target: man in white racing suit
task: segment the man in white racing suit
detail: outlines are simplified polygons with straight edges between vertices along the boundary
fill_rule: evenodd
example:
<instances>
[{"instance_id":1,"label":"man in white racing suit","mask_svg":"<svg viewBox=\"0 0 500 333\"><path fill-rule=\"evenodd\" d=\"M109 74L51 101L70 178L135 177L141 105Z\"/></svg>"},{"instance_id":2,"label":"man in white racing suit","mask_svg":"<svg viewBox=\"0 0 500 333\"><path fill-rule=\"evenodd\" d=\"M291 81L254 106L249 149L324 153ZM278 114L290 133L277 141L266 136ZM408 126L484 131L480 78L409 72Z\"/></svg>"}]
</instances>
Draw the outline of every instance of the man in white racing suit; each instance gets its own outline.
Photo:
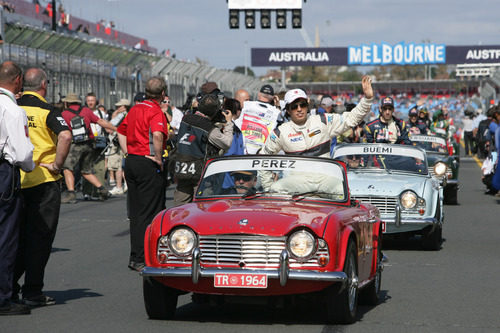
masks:
<instances>
[{"instance_id":1,"label":"man in white racing suit","mask_svg":"<svg viewBox=\"0 0 500 333\"><path fill-rule=\"evenodd\" d=\"M332 138L337 136L349 129L358 125L370 111L373 99L373 91L370 77L365 75L362 79L362 85L364 96L358 104L352 111L339 114L327 114L309 115L309 104L307 95L302 89L292 89L287 92L284 99L286 104L285 109L291 121L285 123L273 130L267 139L263 148L261 149L260 154L278 154L281 150L286 154L294 154L298 155L328 157L330 156L330 143ZM261 172L260 176L263 188L268 189L272 183L272 173Z\"/></svg>"}]
</instances>

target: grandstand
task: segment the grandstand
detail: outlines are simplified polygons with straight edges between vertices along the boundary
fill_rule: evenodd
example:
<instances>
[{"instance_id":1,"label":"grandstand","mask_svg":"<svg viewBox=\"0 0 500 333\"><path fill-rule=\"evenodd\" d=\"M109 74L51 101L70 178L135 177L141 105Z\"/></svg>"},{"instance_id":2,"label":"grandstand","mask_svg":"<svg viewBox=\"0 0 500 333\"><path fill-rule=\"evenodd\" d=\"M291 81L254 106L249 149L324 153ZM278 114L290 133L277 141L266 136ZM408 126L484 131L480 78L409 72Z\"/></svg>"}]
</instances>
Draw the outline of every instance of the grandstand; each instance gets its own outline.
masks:
<instances>
[{"instance_id":1,"label":"grandstand","mask_svg":"<svg viewBox=\"0 0 500 333\"><path fill-rule=\"evenodd\" d=\"M215 68L207 65L183 61L157 54L156 49L148 45L148 40L115 30L101 23L92 23L86 20L65 14L64 19L59 16L60 25L53 31L49 8L44 8L33 3L21 0L8 1L11 8L0 8L0 61L12 60L24 68L37 66L44 69L49 76L50 81L47 98L48 102L57 102L69 92L75 92L82 97L93 90L105 106L112 107L116 101L122 98L132 99L137 91L144 91L144 80L153 75L160 75L166 79L170 97L175 105L182 105L189 94L196 94L202 84L208 81L214 81L227 96L232 96L239 87L245 87L255 96L263 82L258 79L228 70Z\"/></svg>"},{"instance_id":2,"label":"grandstand","mask_svg":"<svg viewBox=\"0 0 500 333\"><path fill-rule=\"evenodd\" d=\"M74 16L69 13L60 13L56 11L57 31L67 34L72 35L76 34L85 37L82 35L88 35L95 41L107 42L141 50L154 54L158 51L149 45L146 39L128 34L124 32L116 30L109 26L110 22L106 23L102 22L93 22ZM52 28L52 14L50 9L51 5L50 1L45 6L22 0L10 0L6 2L9 3L14 7L14 15L8 15L19 23L23 23L49 30Z\"/></svg>"}]
</instances>

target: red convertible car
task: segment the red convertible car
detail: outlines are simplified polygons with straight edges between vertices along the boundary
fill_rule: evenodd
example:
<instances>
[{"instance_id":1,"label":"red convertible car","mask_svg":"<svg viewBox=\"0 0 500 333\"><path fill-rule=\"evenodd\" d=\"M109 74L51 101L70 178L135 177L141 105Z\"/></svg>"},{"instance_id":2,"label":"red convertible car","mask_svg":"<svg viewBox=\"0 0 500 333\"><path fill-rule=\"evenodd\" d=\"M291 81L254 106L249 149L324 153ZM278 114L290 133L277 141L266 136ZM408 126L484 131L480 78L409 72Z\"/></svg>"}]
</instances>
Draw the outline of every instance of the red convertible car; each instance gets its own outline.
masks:
<instances>
[{"instance_id":1,"label":"red convertible car","mask_svg":"<svg viewBox=\"0 0 500 333\"><path fill-rule=\"evenodd\" d=\"M275 301L280 298L288 299L297 295L317 298L327 322L351 323L356 320L358 297L370 304L377 304L379 297L382 268L381 238L382 232L377 207L351 200L348 189L345 163L328 159L305 157L260 155L256 156L222 157L208 161L192 203L162 211L154 219L145 234L145 255L146 267L142 270L145 307L150 319L170 319L175 315L178 295L193 292L193 301L203 301L244 300Z\"/></svg>"}]
</instances>

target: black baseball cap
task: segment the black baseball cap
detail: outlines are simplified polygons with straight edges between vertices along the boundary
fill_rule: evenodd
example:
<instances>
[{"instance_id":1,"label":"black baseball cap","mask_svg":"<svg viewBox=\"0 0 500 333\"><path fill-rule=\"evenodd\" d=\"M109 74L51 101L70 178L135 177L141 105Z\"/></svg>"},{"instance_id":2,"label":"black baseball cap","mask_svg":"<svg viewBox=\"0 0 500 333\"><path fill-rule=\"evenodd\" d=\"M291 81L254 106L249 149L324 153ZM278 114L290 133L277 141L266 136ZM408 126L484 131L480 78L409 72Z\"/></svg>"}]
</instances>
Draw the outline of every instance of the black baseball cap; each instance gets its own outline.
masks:
<instances>
[{"instance_id":1,"label":"black baseball cap","mask_svg":"<svg viewBox=\"0 0 500 333\"><path fill-rule=\"evenodd\" d=\"M272 86L270 85L265 85L261 87L260 92L266 94L270 95L274 95L274 90Z\"/></svg>"},{"instance_id":2,"label":"black baseball cap","mask_svg":"<svg viewBox=\"0 0 500 333\"><path fill-rule=\"evenodd\" d=\"M145 100L146 98L146 94L143 92L138 92L134 97L134 102L141 102Z\"/></svg>"},{"instance_id":3,"label":"black baseball cap","mask_svg":"<svg viewBox=\"0 0 500 333\"><path fill-rule=\"evenodd\" d=\"M393 98L389 97L386 97L382 99L381 106L382 108L387 107L392 107L394 110L394 102Z\"/></svg>"}]
</instances>

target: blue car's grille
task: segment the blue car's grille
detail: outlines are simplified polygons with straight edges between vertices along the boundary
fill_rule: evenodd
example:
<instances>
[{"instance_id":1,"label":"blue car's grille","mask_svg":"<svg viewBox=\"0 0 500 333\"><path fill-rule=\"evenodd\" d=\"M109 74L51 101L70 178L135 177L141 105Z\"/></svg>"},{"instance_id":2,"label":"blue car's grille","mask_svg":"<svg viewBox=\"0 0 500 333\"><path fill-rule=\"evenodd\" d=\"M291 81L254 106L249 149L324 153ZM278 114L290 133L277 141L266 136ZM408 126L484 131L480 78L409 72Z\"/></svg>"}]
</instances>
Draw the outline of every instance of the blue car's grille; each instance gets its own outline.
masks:
<instances>
[{"instance_id":1,"label":"blue car's grille","mask_svg":"<svg viewBox=\"0 0 500 333\"><path fill-rule=\"evenodd\" d=\"M399 200L398 197L380 196L352 196L351 198L355 200L362 201L360 202L371 204L378 208L381 216L395 216L396 212L396 206ZM403 210L401 214L411 216L420 214L416 208L409 210Z\"/></svg>"},{"instance_id":2,"label":"blue car's grille","mask_svg":"<svg viewBox=\"0 0 500 333\"><path fill-rule=\"evenodd\" d=\"M353 199L366 203L372 204L378 208L381 215L390 214L395 214L396 208L398 201L398 197L376 196L352 196L352 200Z\"/></svg>"}]
</instances>

